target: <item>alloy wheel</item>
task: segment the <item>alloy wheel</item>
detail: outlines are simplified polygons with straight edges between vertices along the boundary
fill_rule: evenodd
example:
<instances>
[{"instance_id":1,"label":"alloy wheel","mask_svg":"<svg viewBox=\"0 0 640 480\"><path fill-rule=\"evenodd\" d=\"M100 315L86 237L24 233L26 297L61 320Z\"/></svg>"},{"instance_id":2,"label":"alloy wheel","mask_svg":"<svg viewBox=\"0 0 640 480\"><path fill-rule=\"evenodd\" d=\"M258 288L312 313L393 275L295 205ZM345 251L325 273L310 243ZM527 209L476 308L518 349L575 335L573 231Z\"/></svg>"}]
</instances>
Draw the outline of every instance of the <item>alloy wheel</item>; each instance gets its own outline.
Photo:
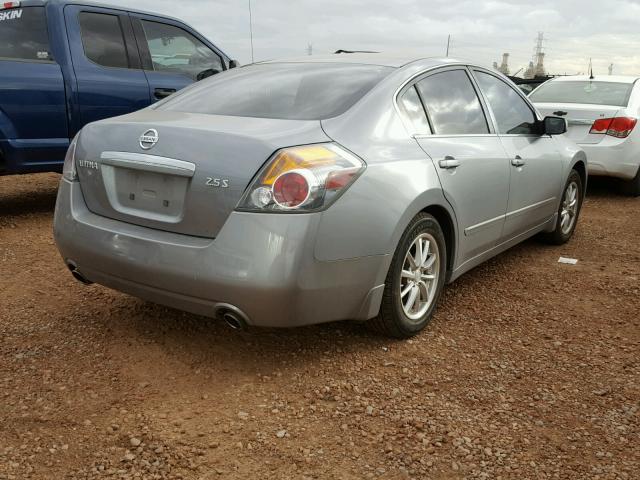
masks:
<instances>
[{"instance_id":1,"label":"alloy wheel","mask_svg":"<svg viewBox=\"0 0 640 480\"><path fill-rule=\"evenodd\" d=\"M405 315L412 320L418 320L425 315L433 302L437 289L440 272L440 252L435 238L430 233L422 233L411 243L405 256L402 268L400 282L400 301Z\"/></svg>"},{"instance_id":2,"label":"alloy wheel","mask_svg":"<svg viewBox=\"0 0 640 480\"><path fill-rule=\"evenodd\" d=\"M560 214L560 228L563 235L570 233L576 221L578 212L578 186L576 182L570 182L567 186L563 197L562 208Z\"/></svg>"}]
</instances>

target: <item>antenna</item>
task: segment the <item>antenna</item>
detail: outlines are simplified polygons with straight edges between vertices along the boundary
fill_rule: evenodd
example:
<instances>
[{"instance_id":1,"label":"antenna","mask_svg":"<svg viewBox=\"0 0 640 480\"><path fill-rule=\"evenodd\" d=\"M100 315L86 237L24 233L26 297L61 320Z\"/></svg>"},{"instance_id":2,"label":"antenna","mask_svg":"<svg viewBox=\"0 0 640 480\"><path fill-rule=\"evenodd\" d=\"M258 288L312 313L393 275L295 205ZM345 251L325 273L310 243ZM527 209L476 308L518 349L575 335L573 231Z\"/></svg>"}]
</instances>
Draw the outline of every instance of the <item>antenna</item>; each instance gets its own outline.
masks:
<instances>
[{"instance_id":1,"label":"antenna","mask_svg":"<svg viewBox=\"0 0 640 480\"><path fill-rule=\"evenodd\" d=\"M450 44L451 36L449 33L447 41L446 53L446 57L449 57Z\"/></svg>"},{"instance_id":2,"label":"antenna","mask_svg":"<svg viewBox=\"0 0 640 480\"><path fill-rule=\"evenodd\" d=\"M254 63L254 51L253 38L252 19L252 15L251 0L248 0L249 6L249 19L250 35L251 55L251 62Z\"/></svg>"},{"instance_id":3,"label":"antenna","mask_svg":"<svg viewBox=\"0 0 640 480\"><path fill-rule=\"evenodd\" d=\"M595 78L593 74L593 71L592 60L590 57L589 64L589 69L590 75L589 79L592 80Z\"/></svg>"},{"instance_id":4,"label":"antenna","mask_svg":"<svg viewBox=\"0 0 640 480\"><path fill-rule=\"evenodd\" d=\"M309 56L313 55L313 46L310 42L307 47L307 53Z\"/></svg>"}]
</instances>

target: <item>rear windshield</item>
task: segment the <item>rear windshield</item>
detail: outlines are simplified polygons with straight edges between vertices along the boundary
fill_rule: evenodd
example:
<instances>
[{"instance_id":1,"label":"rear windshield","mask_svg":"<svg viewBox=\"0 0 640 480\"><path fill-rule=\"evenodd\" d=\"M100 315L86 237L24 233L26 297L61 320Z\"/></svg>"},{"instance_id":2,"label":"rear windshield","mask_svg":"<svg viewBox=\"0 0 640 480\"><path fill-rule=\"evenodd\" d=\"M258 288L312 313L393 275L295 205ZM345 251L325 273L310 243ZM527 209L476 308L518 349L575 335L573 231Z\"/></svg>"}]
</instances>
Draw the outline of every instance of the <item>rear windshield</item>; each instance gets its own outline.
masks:
<instances>
[{"instance_id":1,"label":"rear windshield","mask_svg":"<svg viewBox=\"0 0 640 480\"><path fill-rule=\"evenodd\" d=\"M0 10L0 59L12 59L32 61L52 61L50 51L44 7L26 7L4 10Z\"/></svg>"},{"instance_id":2,"label":"rear windshield","mask_svg":"<svg viewBox=\"0 0 640 480\"><path fill-rule=\"evenodd\" d=\"M542 85L530 95L530 99L535 103L571 103L618 106L627 106L633 85L633 83L577 81L552 81Z\"/></svg>"},{"instance_id":3,"label":"rear windshield","mask_svg":"<svg viewBox=\"0 0 640 480\"><path fill-rule=\"evenodd\" d=\"M341 64L327 63L323 64L303 63L281 63L248 66L226 72L172 97L157 107L162 110L223 115L282 119L319 120L333 117L345 112L369 91L383 78L391 72L394 68L371 65Z\"/></svg>"}]
</instances>

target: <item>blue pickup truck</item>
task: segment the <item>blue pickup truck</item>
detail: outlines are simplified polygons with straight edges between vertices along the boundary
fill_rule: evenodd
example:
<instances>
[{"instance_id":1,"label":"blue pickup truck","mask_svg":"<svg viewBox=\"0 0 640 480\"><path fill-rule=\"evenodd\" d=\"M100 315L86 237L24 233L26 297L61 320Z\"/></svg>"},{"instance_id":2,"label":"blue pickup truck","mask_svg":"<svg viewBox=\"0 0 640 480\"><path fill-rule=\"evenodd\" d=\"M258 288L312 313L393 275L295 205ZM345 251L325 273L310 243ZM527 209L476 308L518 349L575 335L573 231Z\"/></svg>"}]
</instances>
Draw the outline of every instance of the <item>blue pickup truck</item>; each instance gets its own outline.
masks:
<instances>
[{"instance_id":1,"label":"blue pickup truck","mask_svg":"<svg viewBox=\"0 0 640 480\"><path fill-rule=\"evenodd\" d=\"M64 157L70 140L87 123L141 109L196 81L235 66L235 62L191 27L175 19L143 12L95 4L61 0L33 0L6 2L0 1L0 175L49 171L61 171Z\"/></svg>"}]
</instances>

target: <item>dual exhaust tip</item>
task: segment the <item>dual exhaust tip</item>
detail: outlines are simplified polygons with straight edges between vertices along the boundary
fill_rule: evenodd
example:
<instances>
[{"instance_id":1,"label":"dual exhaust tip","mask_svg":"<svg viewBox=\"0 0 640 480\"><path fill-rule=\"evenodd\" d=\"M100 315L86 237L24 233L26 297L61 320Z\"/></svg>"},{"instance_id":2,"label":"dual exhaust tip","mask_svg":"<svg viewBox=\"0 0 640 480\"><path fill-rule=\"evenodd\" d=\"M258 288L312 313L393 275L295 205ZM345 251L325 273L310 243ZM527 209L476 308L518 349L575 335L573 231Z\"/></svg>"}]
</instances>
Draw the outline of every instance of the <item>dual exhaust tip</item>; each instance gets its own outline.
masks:
<instances>
[{"instance_id":1,"label":"dual exhaust tip","mask_svg":"<svg viewBox=\"0 0 640 480\"><path fill-rule=\"evenodd\" d=\"M222 320L231 328L235 330L247 330L249 324L247 315L238 308L230 304L220 303L215 306L214 312L216 317ZM79 270L76 264L72 261L68 261L67 266L74 278L81 283L85 285L94 284L84 276Z\"/></svg>"}]
</instances>

